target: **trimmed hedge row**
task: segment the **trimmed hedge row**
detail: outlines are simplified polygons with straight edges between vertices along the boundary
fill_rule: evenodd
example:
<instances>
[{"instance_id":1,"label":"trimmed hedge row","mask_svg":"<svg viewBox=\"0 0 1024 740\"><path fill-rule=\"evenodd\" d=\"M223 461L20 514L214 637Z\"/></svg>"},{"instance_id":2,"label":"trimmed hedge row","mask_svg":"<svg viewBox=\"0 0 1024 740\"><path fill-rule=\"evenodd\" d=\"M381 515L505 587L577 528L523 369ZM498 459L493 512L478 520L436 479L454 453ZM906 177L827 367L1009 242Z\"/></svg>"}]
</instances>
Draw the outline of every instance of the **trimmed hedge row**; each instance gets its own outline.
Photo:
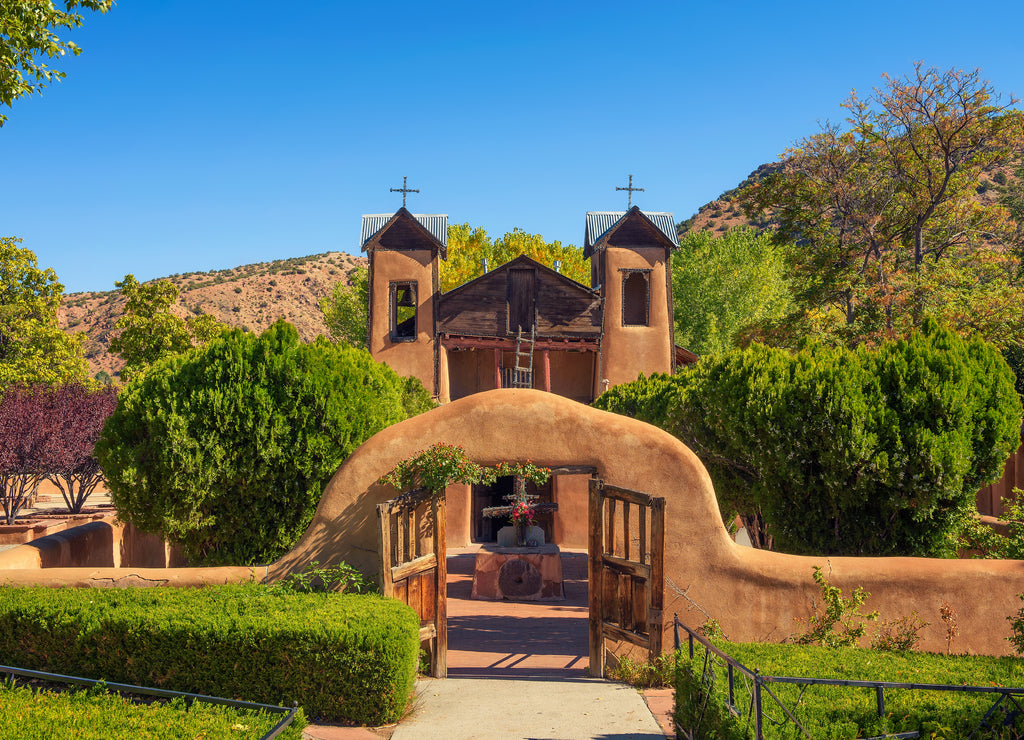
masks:
<instances>
[{"instance_id":1,"label":"trimmed hedge row","mask_svg":"<svg viewBox=\"0 0 1024 740\"><path fill-rule=\"evenodd\" d=\"M308 717L375 725L396 721L403 713L414 682L419 652L418 619L412 609L400 602L370 595L300 594L252 583L191 589L163 588L135 589L65 589L0 587L0 664L277 705L298 702Z\"/></svg>"},{"instance_id":2,"label":"trimmed hedge row","mask_svg":"<svg viewBox=\"0 0 1024 740\"><path fill-rule=\"evenodd\" d=\"M58 738L74 738L78 740L107 740L111 738L159 738L163 740L193 740L197 738L231 738L235 740L260 740L285 717L264 710L254 711L201 702L190 703L181 698L168 701L136 702L128 698L96 689L88 690L56 691L17 686L0 681L0 737L27 740ZM282 740L301 740L302 730L307 724L300 710L295 719L278 737Z\"/></svg>"},{"instance_id":3,"label":"trimmed hedge row","mask_svg":"<svg viewBox=\"0 0 1024 740\"><path fill-rule=\"evenodd\" d=\"M998 698L995 694L886 689L884 693L886 715L879 719L874 689L772 683L769 687L795 714L810 736L820 740L841 740L917 730L924 737L940 737L946 740L966 740ZM832 648L775 644L741 644L715 640L717 647L744 665L765 675L933 684L1016 687L1024 686L1024 664L1017 658L906 652L884 652L859 648ZM725 708L728 685L724 667L717 668L708 699L708 680L701 678L705 655L704 647L696 645L692 663L684 647L677 660L675 682L676 695L675 716L681 727L706 740L747 740L753 737L753 719L746 716L753 687L739 673L735 674L736 704L743 708L744 717L736 717ZM761 694L765 717L764 737L774 740L805 737L791 722L785 722L783 712L765 691ZM1018 738L1024 730L1024 717L1008 718L1004 710L989 720L995 726L1008 719L1010 724L1000 730L990 727L979 735L989 738Z\"/></svg>"}]
</instances>

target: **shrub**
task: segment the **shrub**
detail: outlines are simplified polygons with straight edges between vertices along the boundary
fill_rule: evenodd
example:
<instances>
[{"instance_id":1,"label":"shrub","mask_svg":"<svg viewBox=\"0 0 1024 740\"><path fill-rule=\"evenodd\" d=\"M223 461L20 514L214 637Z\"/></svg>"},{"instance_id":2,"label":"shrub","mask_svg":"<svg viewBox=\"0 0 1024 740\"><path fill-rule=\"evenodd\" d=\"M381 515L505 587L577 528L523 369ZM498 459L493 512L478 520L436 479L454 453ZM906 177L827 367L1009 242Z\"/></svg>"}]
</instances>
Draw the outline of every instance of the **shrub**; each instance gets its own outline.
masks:
<instances>
[{"instance_id":1,"label":"shrub","mask_svg":"<svg viewBox=\"0 0 1024 740\"><path fill-rule=\"evenodd\" d=\"M277 705L299 701L307 716L377 725L400 719L413 686L419 646L419 619L407 604L374 596L338 594L301 594L250 583L200 588L94 589L0 588L0 663L25 668Z\"/></svg>"},{"instance_id":2,"label":"shrub","mask_svg":"<svg viewBox=\"0 0 1024 740\"><path fill-rule=\"evenodd\" d=\"M145 376L126 386L96 448L109 485L112 501L123 519L181 546L190 561L214 564L250 564L270 561L285 553L309 525L326 482L355 448L378 431L407 417L407 408L420 408L430 403L425 391L372 360L367 352L321 340L303 345L293 327L281 320L258 337L235 329L205 347L156 363Z\"/></svg>"},{"instance_id":3,"label":"shrub","mask_svg":"<svg viewBox=\"0 0 1024 740\"><path fill-rule=\"evenodd\" d=\"M256 739L264 737L282 720L282 716L265 710L255 711L203 702L192 702L180 697L167 701L135 701L99 688L68 691L39 689L6 683L0 683L0 737L37 738L73 737L77 740L105 740L109 738L202 738L223 737ZM306 721L300 709L293 721L278 737L284 740L300 740Z\"/></svg>"},{"instance_id":4,"label":"shrub","mask_svg":"<svg viewBox=\"0 0 1024 740\"><path fill-rule=\"evenodd\" d=\"M876 693L871 689L771 682L762 691L765 740L778 740L808 737L829 739L879 737L889 733L919 732L921 737L966 740L970 738L1018 738L1024 728L1024 717L1010 706L1009 711L995 710L986 720L985 716L997 701L993 694L905 689L885 689L885 717L878 717ZM758 670L762 676L787 676L923 684L1018 687L1024 685L1024 670L1019 659L981 656L950 656L922 653L879 653L870 649L768 644L745 644L714 641L717 647L751 670ZM696 643L693 661L685 654L679 657L676 679L676 715L685 731L694 730L694 738L753 738L753 719L748 715L753 685L737 674L735 680L735 703L743 716L733 716L725 706L728 685L722 661L714 655L707 657L715 670L704 673L705 648ZM782 713L768 689L793 712L807 734L801 733Z\"/></svg>"},{"instance_id":5,"label":"shrub","mask_svg":"<svg viewBox=\"0 0 1024 740\"><path fill-rule=\"evenodd\" d=\"M878 612L862 613L861 607L870 595L858 586L849 597L843 597L841 589L830 584L824 575L820 566L813 566L813 579L819 587L822 601L822 612L819 613L816 600L813 606L813 612L808 621L808 628L806 632L793 636L794 643L801 645L822 645L828 647L845 647L856 646L867 630L863 620L872 621L878 619Z\"/></svg>"},{"instance_id":6,"label":"shrub","mask_svg":"<svg viewBox=\"0 0 1024 740\"><path fill-rule=\"evenodd\" d=\"M919 333L874 349L847 350L810 342L794 353L758 345L705 359L669 379L638 381L638 389L620 388L612 399L599 398L595 405L615 411L654 410L655 423L689 444L707 465L724 511L762 512L778 547L789 552L822 554L954 556L957 537L973 516L976 490L1000 476L1005 458L1019 443L1021 401L1013 387L1013 375L997 350L979 339L965 340L927 320Z\"/></svg>"}]
</instances>

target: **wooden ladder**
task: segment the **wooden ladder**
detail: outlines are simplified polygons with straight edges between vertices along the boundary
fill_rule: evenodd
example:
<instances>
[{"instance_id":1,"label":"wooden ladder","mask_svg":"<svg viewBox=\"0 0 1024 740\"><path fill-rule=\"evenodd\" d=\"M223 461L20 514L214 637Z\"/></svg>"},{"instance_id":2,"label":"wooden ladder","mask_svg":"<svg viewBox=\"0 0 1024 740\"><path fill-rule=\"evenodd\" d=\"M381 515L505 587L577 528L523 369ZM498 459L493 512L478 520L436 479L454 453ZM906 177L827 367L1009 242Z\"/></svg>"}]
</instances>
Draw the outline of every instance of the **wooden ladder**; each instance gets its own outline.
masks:
<instances>
[{"instance_id":1,"label":"wooden ladder","mask_svg":"<svg viewBox=\"0 0 1024 740\"><path fill-rule=\"evenodd\" d=\"M515 357L515 363L512 384L514 388L532 388L533 360L536 328L533 326L528 341L528 349L522 349L528 340L524 336L522 326L518 330Z\"/></svg>"}]
</instances>

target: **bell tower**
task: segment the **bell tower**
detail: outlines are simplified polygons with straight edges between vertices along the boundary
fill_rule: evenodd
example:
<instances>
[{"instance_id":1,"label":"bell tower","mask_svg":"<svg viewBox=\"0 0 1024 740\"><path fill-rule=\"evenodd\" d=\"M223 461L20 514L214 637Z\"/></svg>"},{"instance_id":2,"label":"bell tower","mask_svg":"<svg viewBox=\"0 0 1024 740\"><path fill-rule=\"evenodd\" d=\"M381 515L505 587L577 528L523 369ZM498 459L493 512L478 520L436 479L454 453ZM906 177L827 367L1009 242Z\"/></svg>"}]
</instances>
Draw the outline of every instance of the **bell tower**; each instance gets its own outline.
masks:
<instances>
[{"instance_id":1,"label":"bell tower","mask_svg":"<svg viewBox=\"0 0 1024 740\"><path fill-rule=\"evenodd\" d=\"M435 331L440 259L446 259L447 215L413 215L404 206L392 215L363 215L361 247L369 256L368 346L373 359L386 363L400 375L417 377L435 397L440 393L439 357Z\"/></svg>"},{"instance_id":2,"label":"bell tower","mask_svg":"<svg viewBox=\"0 0 1024 740\"><path fill-rule=\"evenodd\" d=\"M611 386L636 380L639 374L670 373L674 370L674 326L672 306L670 264L671 250L677 245L671 213L646 213L634 206L624 213L588 212L584 255L590 258L593 288L600 290L603 306L603 328L600 369L595 381L595 397Z\"/></svg>"}]
</instances>

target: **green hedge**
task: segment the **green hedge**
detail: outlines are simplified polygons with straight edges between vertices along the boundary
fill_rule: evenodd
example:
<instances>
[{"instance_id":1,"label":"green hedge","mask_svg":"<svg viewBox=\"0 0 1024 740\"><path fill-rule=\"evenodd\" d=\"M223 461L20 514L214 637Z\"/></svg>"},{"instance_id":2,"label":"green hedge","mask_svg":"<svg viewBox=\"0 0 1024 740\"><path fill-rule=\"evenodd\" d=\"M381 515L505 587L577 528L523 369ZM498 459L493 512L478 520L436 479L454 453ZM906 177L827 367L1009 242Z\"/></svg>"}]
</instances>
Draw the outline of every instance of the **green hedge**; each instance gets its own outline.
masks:
<instances>
[{"instance_id":1,"label":"green hedge","mask_svg":"<svg viewBox=\"0 0 1024 740\"><path fill-rule=\"evenodd\" d=\"M373 595L298 594L250 583L191 589L163 588L135 589L60 589L0 587L0 664L275 705L297 701L309 717L379 725L400 719L413 686L419 653L418 619L409 606Z\"/></svg>"},{"instance_id":2,"label":"green hedge","mask_svg":"<svg viewBox=\"0 0 1024 740\"><path fill-rule=\"evenodd\" d=\"M814 739L825 740L866 737L917 730L922 736L957 740L969 736L998 697L994 694L885 689L886 715L879 720L874 689L824 686L803 686L773 683L768 688L782 699ZM855 648L832 648L771 644L739 644L715 640L715 645L747 667L764 675L958 685L1024 687L1024 667L1020 659L904 652L895 653ZM701 680L705 651L698 643L692 663L685 648L677 663L675 718L683 728L694 728L694 737L721 740L753 738L753 719L745 718L752 688L741 674L735 671L736 704L743 708L744 718L735 717L725 707L728 686L724 667L717 667L709 701L705 699L707 680ZM774 740L804 737L792 723L778 724L785 716L766 691L762 692L765 737ZM1005 735L990 729L976 736L990 738L1018 738L1024 730L1024 718L1017 717L1015 727L1005 728Z\"/></svg>"},{"instance_id":3,"label":"green hedge","mask_svg":"<svg viewBox=\"0 0 1024 740\"><path fill-rule=\"evenodd\" d=\"M0 683L0 737L24 740L49 740L53 738L74 738L78 740L107 740L111 738L159 738L163 740L193 740L197 738L231 738L235 740L259 740L283 719L284 715L199 702L187 703L182 697L169 701L139 702L100 690L48 691ZM300 710L295 719L278 737L282 740L300 740L306 723Z\"/></svg>"}]
</instances>

